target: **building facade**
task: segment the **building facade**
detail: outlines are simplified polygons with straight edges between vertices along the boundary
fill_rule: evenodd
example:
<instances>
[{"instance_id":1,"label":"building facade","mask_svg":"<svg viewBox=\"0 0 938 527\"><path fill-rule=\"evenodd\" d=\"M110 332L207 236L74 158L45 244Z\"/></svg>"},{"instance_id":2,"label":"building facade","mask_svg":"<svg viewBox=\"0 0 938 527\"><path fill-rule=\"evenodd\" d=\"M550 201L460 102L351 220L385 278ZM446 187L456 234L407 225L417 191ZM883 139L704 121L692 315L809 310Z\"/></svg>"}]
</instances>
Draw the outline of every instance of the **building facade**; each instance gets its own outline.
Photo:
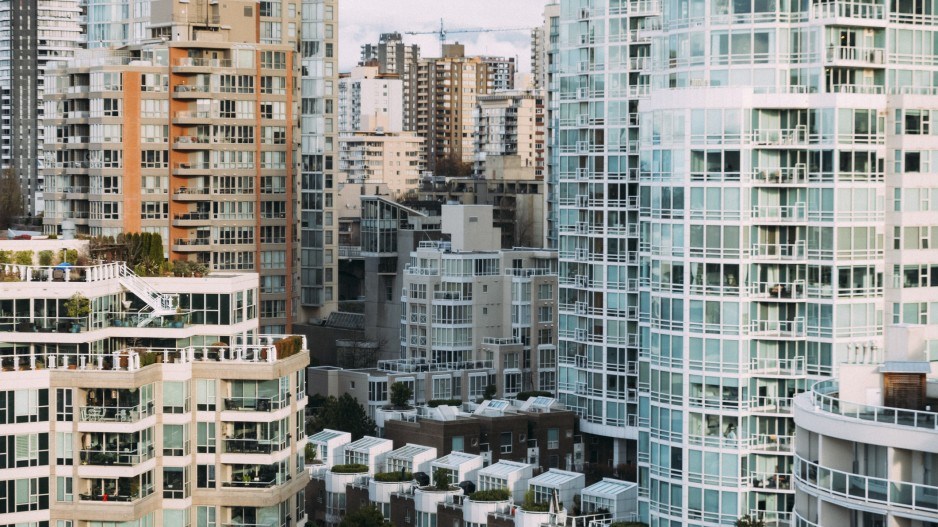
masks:
<instances>
[{"instance_id":1,"label":"building facade","mask_svg":"<svg viewBox=\"0 0 938 527\"><path fill-rule=\"evenodd\" d=\"M338 264L338 237L336 233L337 221L334 217L335 180L337 167L338 131L338 0L308 0L302 3L301 60L302 69L301 88L301 129L300 162L299 275L300 297L295 319L304 323L320 321L337 308Z\"/></svg>"},{"instance_id":2,"label":"building facade","mask_svg":"<svg viewBox=\"0 0 938 527\"><path fill-rule=\"evenodd\" d=\"M397 196L417 190L425 166L424 157L424 139L410 132L398 133L358 133L339 136L339 171L344 175L344 184L353 184L364 185L385 184L390 195Z\"/></svg>"},{"instance_id":3,"label":"building facade","mask_svg":"<svg viewBox=\"0 0 938 527\"><path fill-rule=\"evenodd\" d=\"M514 57L500 57L484 56L480 59L486 64L487 70L487 78L486 85L488 93L494 93L498 91L509 91L515 89L515 83L516 65Z\"/></svg>"},{"instance_id":4,"label":"building facade","mask_svg":"<svg viewBox=\"0 0 938 527\"><path fill-rule=\"evenodd\" d=\"M457 43L444 45L442 58L422 58L405 80L405 129L414 131L426 139L427 161L429 169L435 170L439 161L446 159L466 163L471 162L473 153L473 113L478 95L488 93L487 63L479 57L465 57L464 46Z\"/></svg>"},{"instance_id":5,"label":"building facade","mask_svg":"<svg viewBox=\"0 0 938 527\"><path fill-rule=\"evenodd\" d=\"M43 105L44 77L48 64L70 58L85 40L80 27L81 14L80 3L76 0L57 1L41 0L26 2L6 0L0 3L0 24L5 32L0 42L0 51L5 59L0 64L0 106L3 110L0 119L0 170L10 170L20 183L25 213L35 216L43 211L44 188L42 147L43 137ZM25 19L33 23L24 24Z\"/></svg>"},{"instance_id":6,"label":"building facade","mask_svg":"<svg viewBox=\"0 0 938 527\"><path fill-rule=\"evenodd\" d=\"M643 516L652 526L728 524L747 512L787 523L795 503L793 489L755 484L750 476L793 464L791 447L766 444L766 438L793 435L792 400L815 381L830 376L853 348L882 347L884 320L931 322L914 298L925 294L918 271L935 260L920 236L931 215L885 215L885 198L921 194L929 139L920 117L934 102L930 51L909 49L904 42L932 16L919 17L913 6L876 4L857 10L838 4L810 3L788 10L775 5L682 4L670 2L589 2L573 0L561 3L557 188L560 285L559 398L580 413L582 431L612 439L617 459L638 461Z\"/></svg>"},{"instance_id":7,"label":"building facade","mask_svg":"<svg viewBox=\"0 0 938 527\"><path fill-rule=\"evenodd\" d=\"M245 48L229 43L175 44L146 49L137 54L97 52L97 57L77 60L50 72L46 100L46 172L48 180L46 227L53 233L64 220L74 221L79 233L94 236L113 236L127 232L155 232L161 234L171 259L205 263L211 270L261 271L263 296L261 313L266 325L286 327L297 295L292 278L295 233L292 218L296 215L295 166L288 162L298 143L292 49L286 46L258 45ZM253 86L254 77L270 83L269 94Z\"/></svg>"},{"instance_id":8,"label":"building facade","mask_svg":"<svg viewBox=\"0 0 938 527\"><path fill-rule=\"evenodd\" d=\"M380 74L377 66L358 66L347 76L343 75L339 82L339 133L371 133L379 131L387 133L395 133L403 131L403 81L395 75Z\"/></svg>"},{"instance_id":9,"label":"building facade","mask_svg":"<svg viewBox=\"0 0 938 527\"><path fill-rule=\"evenodd\" d=\"M172 278L140 279L119 262L64 266L6 264L1 267L6 278L0 288L0 492L0 522L5 525L72 526L117 522L129 525L172 525L259 524L290 527L306 525L305 491L309 476L304 468L305 426L305 368L309 361L305 340L299 337L262 335L258 323L258 274L228 273L193 279ZM61 251L48 242L22 242L37 250Z\"/></svg>"},{"instance_id":10,"label":"building facade","mask_svg":"<svg viewBox=\"0 0 938 527\"><path fill-rule=\"evenodd\" d=\"M475 112L475 149L474 174L488 179L544 179L546 122L545 93L538 91L503 91L478 97ZM496 164L486 162L495 157L518 157L517 161L506 160L502 165L502 174L497 173ZM514 161L521 170L509 169Z\"/></svg>"},{"instance_id":11,"label":"building facade","mask_svg":"<svg viewBox=\"0 0 938 527\"><path fill-rule=\"evenodd\" d=\"M403 36L399 33L381 33L378 44L363 44L361 50L360 65L368 65L376 62L380 74L393 75L403 78L410 72L410 68L420 60L420 47L415 44L408 45L403 43Z\"/></svg>"},{"instance_id":12,"label":"building facade","mask_svg":"<svg viewBox=\"0 0 938 527\"><path fill-rule=\"evenodd\" d=\"M497 382L506 398L527 390L553 390L555 386L556 348L554 339L556 334L554 293L557 286L554 253L546 250L523 249L499 250L501 238L498 229L492 228L491 207L446 205L442 213L442 233L450 235L450 241L422 241L410 255L410 264L404 271L400 338L402 359L424 359L433 364L461 363L476 360L495 361L504 377Z\"/></svg>"},{"instance_id":13,"label":"building facade","mask_svg":"<svg viewBox=\"0 0 938 527\"><path fill-rule=\"evenodd\" d=\"M931 497L938 493L936 439L938 416L933 410L938 395L930 352L935 347L934 330L927 336L922 325L888 328L886 350L857 350L839 369L837 378L816 383L806 392L797 396L793 405L795 426L793 463L767 475L761 484L792 488L795 492L794 525L823 527L837 525L869 527L894 525L925 526L938 521L938 501Z\"/></svg>"}]
</instances>

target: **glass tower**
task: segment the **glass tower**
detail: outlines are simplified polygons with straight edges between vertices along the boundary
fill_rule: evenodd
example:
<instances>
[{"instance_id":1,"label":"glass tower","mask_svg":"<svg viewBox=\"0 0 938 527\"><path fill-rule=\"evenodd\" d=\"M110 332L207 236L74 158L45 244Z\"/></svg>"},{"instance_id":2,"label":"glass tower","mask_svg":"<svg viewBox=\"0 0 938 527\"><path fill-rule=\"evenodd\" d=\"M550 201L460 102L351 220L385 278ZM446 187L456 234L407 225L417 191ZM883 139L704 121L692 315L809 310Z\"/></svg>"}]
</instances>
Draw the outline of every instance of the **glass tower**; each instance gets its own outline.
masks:
<instances>
[{"instance_id":1,"label":"glass tower","mask_svg":"<svg viewBox=\"0 0 938 527\"><path fill-rule=\"evenodd\" d=\"M931 211L930 156L937 155L929 118L937 102L935 4L908 1L658 0L565 0L561 2L559 68L554 99L559 101L555 176L560 267L559 388L561 400L579 412L583 431L609 438L612 463L636 466L643 518L655 527L730 524L747 513L792 526L791 398L835 371L837 364L882 347L884 323L931 324L923 269L931 269L934 222L929 215L893 214L902 210Z\"/></svg>"}]
</instances>

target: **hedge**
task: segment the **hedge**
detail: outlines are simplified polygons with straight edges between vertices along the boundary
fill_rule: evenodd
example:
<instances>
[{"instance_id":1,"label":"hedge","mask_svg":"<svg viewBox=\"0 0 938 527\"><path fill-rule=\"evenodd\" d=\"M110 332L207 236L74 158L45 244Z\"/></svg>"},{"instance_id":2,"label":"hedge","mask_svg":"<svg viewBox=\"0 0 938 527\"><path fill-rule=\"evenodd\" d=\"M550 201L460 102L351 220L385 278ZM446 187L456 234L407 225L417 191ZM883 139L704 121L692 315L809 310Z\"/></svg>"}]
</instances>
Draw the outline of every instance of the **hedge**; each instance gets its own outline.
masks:
<instances>
[{"instance_id":1,"label":"hedge","mask_svg":"<svg viewBox=\"0 0 938 527\"><path fill-rule=\"evenodd\" d=\"M368 466L361 464L344 464L342 465L336 465L332 467L332 472L338 474L354 474L359 473L368 472L369 468Z\"/></svg>"},{"instance_id":2,"label":"hedge","mask_svg":"<svg viewBox=\"0 0 938 527\"><path fill-rule=\"evenodd\" d=\"M385 482L389 483L394 482L405 482L414 480L411 472L404 472L403 474L399 471L390 472L378 473L374 475L374 480L380 482Z\"/></svg>"},{"instance_id":3,"label":"hedge","mask_svg":"<svg viewBox=\"0 0 938 527\"><path fill-rule=\"evenodd\" d=\"M480 490L470 494L468 497L471 501L485 502L500 501L507 501L511 495L508 489L502 488L497 489Z\"/></svg>"}]
</instances>

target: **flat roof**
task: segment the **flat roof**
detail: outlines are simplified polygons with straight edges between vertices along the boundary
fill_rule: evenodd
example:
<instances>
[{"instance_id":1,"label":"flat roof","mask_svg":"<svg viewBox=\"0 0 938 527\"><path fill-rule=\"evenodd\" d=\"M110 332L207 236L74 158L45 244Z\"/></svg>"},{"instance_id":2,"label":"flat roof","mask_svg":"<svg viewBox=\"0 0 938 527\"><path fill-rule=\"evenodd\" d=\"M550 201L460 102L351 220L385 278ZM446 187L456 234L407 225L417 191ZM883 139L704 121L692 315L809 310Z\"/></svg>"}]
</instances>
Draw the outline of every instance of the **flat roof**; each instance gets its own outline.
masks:
<instances>
[{"instance_id":1,"label":"flat roof","mask_svg":"<svg viewBox=\"0 0 938 527\"><path fill-rule=\"evenodd\" d=\"M579 477L585 477L583 474L556 469L550 469L549 471L544 473L529 480L529 485L552 486L558 486L571 481Z\"/></svg>"},{"instance_id":2,"label":"flat roof","mask_svg":"<svg viewBox=\"0 0 938 527\"><path fill-rule=\"evenodd\" d=\"M931 365L929 362L911 361L885 361L881 367L880 365L880 372L885 373L910 373L927 374L931 373Z\"/></svg>"},{"instance_id":3,"label":"flat roof","mask_svg":"<svg viewBox=\"0 0 938 527\"><path fill-rule=\"evenodd\" d=\"M609 498L614 498L618 495L628 491L638 485L636 483L617 480L609 478L604 478L603 480L583 489L581 494L586 494Z\"/></svg>"}]
</instances>

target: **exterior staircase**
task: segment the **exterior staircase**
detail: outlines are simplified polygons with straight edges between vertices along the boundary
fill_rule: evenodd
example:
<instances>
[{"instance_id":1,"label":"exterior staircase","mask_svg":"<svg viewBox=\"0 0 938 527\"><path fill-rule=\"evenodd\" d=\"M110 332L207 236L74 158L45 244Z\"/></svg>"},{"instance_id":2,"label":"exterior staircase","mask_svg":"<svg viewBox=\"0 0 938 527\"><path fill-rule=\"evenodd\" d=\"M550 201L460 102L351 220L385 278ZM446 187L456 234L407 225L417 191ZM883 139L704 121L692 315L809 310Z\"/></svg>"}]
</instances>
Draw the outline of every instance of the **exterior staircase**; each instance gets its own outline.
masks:
<instances>
[{"instance_id":1,"label":"exterior staircase","mask_svg":"<svg viewBox=\"0 0 938 527\"><path fill-rule=\"evenodd\" d=\"M173 297L161 293L148 284L145 280L136 275L126 264L119 265L119 281L123 287L145 302L152 309L138 322L138 327L144 327L157 317L174 315L176 312L176 308Z\"/></svg>"}]
</instances>

